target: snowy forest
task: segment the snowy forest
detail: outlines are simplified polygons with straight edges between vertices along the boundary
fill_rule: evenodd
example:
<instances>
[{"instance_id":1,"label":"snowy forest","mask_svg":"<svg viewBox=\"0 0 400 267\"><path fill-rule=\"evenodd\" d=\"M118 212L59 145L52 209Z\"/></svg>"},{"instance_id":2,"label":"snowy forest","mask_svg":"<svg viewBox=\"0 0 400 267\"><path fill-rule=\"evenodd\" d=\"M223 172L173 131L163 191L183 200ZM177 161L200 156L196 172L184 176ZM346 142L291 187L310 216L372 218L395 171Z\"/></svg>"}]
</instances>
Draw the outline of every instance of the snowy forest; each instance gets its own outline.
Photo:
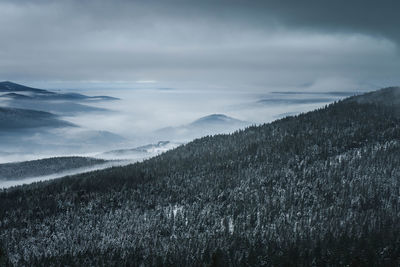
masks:
<instances>
[{"instance_id":1,"label":"snowy forest","mask_svg":"<svg viewBox=\"0 0 400 267\"><path fill-rule=\"evenodd\" d=\"M0 265L13 266L244 266L400 266L400 88L387 88L376 92L339 101L314 111L281 119L261 126L253 126L228 135L206 136L139 163L7 189L0 191Z\"/></svg>"}]
</instances>

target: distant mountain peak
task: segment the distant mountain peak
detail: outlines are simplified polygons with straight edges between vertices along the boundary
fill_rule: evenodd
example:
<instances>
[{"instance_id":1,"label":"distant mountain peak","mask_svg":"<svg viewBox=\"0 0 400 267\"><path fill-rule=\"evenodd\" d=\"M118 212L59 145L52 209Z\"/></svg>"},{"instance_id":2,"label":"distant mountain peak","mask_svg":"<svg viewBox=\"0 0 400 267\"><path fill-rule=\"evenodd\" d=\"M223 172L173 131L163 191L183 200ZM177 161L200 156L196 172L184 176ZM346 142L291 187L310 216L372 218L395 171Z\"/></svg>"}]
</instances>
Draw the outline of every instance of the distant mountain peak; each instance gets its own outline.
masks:
<instances>
[{"instance_id":1,"label":"distant mountain peak","mask_svg":"<svg viewBox=\"0 0 400 267\"><path fill-rule=\"evenodd\" d=\"M187 141L192 140L199 137L210 135L227 133L231 133L237 130L245 127L251 125L251 122L244 121L228 116L224 114L217 114L215 113L199 118L191 123L175 127L169 127L158 129L160 130L155 131L155 135L159 138L166 138L170 140L177 141Z\"/></svg>"},{"instance_id":2,"label":"distant mountain peak","mask_svg":"<svg viewBox=\"0 0 400 267\"><path fill-rule=\"evenodd\" d=\"M38 93L50 93L49 91L41 89L38 89L15 83L10 81L2 81L4 82L0 82L0 92L17 92L26 91Z\"/></svg>"},{"instance_id":3,"label":"distant mountain peak","mask_svg":"<svg viewBox=\"0 0 400 267\"><path fill-rule=\"evenodd\" d=\"M7 80L5 81L0 82L0 84L15 85L21 85Z\"/></svg>"},{"instance_id":4,"label":"distant mountain peak","mask_svg":"<svg viewBox=\"0 0 400 267\"><path fill-rule=\"evenodd\" d=\"M199 119L224 119L222 120L228 119L232 119L232 118L224 114L210 114L212 115L208 115L201 118Z\"/></svg>"},{"instance_id":5,"label":"distant mountain peak","mask_svg":"<svg viewBox=\"0 0 400 267\"><path fill-rule=\"evenodd\" d=\"M212 114L210 115L204 117L222 118L228 118L228 116L224 114Z\"/></svg>"},{"instance_id":6,"label":"distant mountain peak","mask_svg":"<svg viewBox=\"0 0 400 267\"><path fill-rule=\"evenodd\" d=\"M212 114L200 118L191 123L191 125L195 125L207 123L233 123L231 122L236 123L234 122L240 123L244 122L242 121L232 117L230 117L224 114Z\"/></svg>"}]
</instances>

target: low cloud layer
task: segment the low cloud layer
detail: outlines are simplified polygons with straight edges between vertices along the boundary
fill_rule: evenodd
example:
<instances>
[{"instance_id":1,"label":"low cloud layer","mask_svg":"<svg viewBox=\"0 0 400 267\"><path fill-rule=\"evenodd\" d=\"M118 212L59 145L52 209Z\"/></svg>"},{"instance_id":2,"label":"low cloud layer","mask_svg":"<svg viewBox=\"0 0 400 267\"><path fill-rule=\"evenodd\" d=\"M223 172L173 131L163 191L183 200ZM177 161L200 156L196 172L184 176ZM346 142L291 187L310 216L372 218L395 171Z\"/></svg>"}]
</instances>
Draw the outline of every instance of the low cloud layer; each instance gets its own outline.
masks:
<instances>
[{"instance_id":1,"label":"low cloud layer","mask_svg":"<svg viewBox=\"0 0 400 267\"><path fill-rule=\"evenodd\" d=\"M306 1L171 1L26 1L6 1L0 2L0 79L20 81L45 87L117 87L121 85L135 87L169 87L228 90L282 90L286 89L307 90L321 89L326 90L374 89L399 83L400 60L398 47L400 43L399 16L395 13L400 7L395 1Z\"/></svg>"}]
</instances>

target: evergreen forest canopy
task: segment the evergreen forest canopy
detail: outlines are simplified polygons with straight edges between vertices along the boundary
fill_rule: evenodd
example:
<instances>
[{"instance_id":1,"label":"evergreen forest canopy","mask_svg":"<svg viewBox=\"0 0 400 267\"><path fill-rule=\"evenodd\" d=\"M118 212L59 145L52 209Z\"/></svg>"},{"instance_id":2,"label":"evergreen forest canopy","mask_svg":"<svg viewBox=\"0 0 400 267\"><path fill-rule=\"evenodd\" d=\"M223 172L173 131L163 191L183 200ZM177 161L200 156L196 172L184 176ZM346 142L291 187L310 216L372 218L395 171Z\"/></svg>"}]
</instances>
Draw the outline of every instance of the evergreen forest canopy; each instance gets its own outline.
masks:
<instances>
[{"instance_id":1,"label":"evergreen forest canopy","mask_svg":"<svg viewBox=\"0 0 400 267\"><path fill-rule=\"evenodd\" d=\"M400 115L400 88L386 88L373 93L348 98L314 111L241 130L229 135L206 136L143 162L4 190L0 192L0 260L4 264L14 265L57 266L61 265L130 266L144 265L163 266L248 266L373 265L395 266L400 264Z\"/></svg>"}]
</instances>

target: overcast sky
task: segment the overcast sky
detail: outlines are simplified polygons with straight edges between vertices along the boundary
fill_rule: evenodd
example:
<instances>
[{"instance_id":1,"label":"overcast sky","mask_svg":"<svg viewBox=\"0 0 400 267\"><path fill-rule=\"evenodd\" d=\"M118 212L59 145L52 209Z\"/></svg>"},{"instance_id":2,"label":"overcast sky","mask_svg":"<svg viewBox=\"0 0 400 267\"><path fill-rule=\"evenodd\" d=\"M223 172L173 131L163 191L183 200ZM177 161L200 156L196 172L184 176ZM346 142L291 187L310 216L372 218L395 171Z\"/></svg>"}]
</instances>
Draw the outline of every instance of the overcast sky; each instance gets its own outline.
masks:
<instances>
[{"instance_id":1,"label":"overcast sky","mask_svg":"<svg viewBox=\"0 0 400 267\"><path fill-rule=\"evenodd\" d=\"M294 88L298 90L350 90L371 89L400 84L400 30L400 1L353 0L343 1L244 1L187 1L124 1L120 0L108 1L52 1L28 0L14 1L0 0L0 80L12 80L45 87L77 87L104 86L111 87L128 86L137 87L141 86L191 88L209 88L215 90L285 90Z\"/></svg>"}]
</instances>

